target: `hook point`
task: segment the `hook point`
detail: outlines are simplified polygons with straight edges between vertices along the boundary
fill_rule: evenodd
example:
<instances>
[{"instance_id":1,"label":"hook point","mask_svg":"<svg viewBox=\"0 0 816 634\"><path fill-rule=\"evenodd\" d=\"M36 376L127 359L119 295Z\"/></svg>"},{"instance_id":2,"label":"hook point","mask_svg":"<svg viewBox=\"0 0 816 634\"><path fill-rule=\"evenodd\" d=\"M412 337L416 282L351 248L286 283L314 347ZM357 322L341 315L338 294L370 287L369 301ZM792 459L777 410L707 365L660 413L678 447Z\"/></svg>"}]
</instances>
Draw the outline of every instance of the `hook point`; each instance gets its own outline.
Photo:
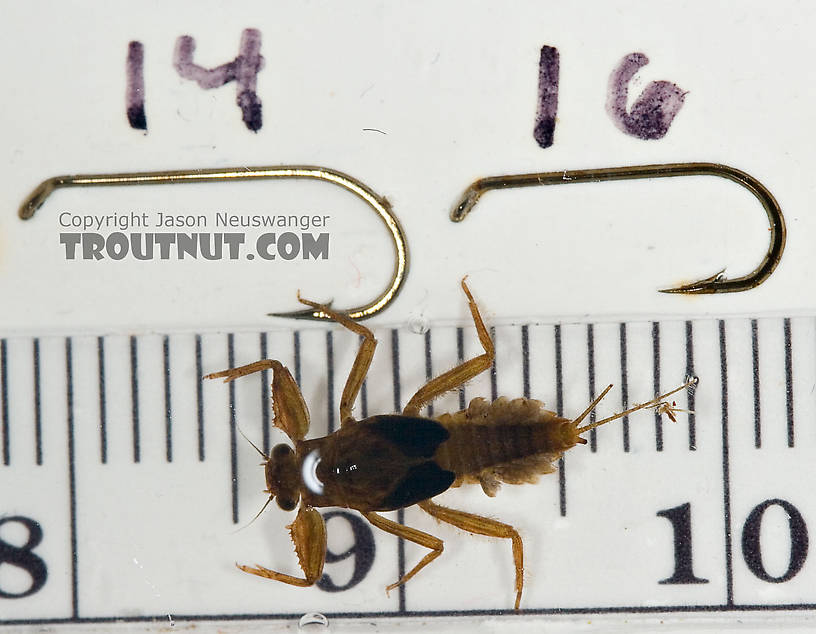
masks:
<instances>
[{"instance_id":1,"label":"hook point","mask_svg":"<svg viewBox=\"0 0 816 634\"><path fill-rule=\"evenodd\" d=\"M304 303L306 303L311 307L303 310L275 313L268 313L267 316L273 317L322 321L330 319L331 318L316 306L322 306L331 309L334 299L330 300L324 304L319 304L303 300L300 294L300 290L298 290L298 299Z\"/></svg>"},{"instance_id":2,"label":"hook point","mask_svg":"<svg viewBox=\"0 0 816 634\"><path fill-rule=\"evenodd\" d=\"M322 321L328 318L326 317L322 311L310 309L306 309L302 310L283 312L267 313L267 316L281 318L285 318L305 320L311 320Z\"/></svg>"}]
</instances>

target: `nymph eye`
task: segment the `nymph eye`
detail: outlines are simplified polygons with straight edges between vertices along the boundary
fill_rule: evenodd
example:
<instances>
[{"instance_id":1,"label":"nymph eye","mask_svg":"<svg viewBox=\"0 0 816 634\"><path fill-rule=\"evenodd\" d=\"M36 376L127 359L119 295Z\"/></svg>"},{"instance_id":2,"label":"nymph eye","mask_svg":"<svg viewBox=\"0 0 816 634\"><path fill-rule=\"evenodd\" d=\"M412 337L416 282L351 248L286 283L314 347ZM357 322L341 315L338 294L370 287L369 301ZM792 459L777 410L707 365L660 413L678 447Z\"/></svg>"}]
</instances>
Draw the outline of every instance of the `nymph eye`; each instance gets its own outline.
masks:
<instances>
[{"instance_id":1,"label":"nymph eye","mask_svg":"<svg viewBox=\"0 0 816 634\"><path fill-rule=\"evenodd\" d=\"M282 444L278 444L273 448L271 456L271 460L279 460L292 453L292 449L288 445Z\"/></svg>"},{"instance_id":2,"label":"nymph eye","mask_svg":"<svg viewBox=\"0 0 816 634\"><path fill-rule=\"evenodd\" d=\"M297 504L298 503L294 500L287 499L278 497L276 500L278 505L282 510L289 511L294 510Z\"/></svg>"}]
</instances>

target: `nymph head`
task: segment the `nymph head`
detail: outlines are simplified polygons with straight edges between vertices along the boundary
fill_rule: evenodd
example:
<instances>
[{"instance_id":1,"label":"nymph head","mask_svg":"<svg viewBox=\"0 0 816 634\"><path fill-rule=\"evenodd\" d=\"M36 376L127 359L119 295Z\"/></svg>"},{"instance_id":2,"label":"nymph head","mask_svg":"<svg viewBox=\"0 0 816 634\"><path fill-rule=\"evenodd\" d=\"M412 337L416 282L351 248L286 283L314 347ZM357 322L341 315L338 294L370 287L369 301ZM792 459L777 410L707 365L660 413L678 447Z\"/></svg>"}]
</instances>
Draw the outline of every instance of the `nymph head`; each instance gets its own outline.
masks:
<instances>
[{"instance_id":1,"label":"nymph head","mask_svg":"<svg viewBox=\"0 0 816 634\"><path fill-rule=\"evenodd\" d=\"M265 492L270 495L270 500L274 497L279 507L284 510L289 511L294 510L298 503L300 497L299 488L299 474L296 455L292 448L285 444L278 444L272 450L264 463L267 488Z\"/></svg>"}]
</instances>

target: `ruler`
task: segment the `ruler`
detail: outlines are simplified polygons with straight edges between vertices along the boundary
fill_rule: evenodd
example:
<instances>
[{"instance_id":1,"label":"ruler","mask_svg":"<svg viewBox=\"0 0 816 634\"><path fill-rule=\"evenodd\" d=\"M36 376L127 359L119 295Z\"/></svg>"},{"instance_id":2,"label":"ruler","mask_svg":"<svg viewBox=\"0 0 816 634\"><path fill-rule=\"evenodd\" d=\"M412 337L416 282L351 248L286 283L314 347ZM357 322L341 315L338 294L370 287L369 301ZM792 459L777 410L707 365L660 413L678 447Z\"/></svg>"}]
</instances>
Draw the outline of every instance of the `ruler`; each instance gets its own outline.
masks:
<instances>
[{"instance_id":1,"label":"ruler","mask_svg":"<svg viewBox=\"0 0 816 634\"><path fill-rule=\"evenodd\" d=\"M335 430L339 397L359 341L338 327L320 329L126 336L6 337L0 345L0 625L31 625L293 619L311 611L350 619L406 616L513 615L513 569L509 543L469 535L435 522L414 507L388 515L444 539L446 552L413 580L387 596L383 589L418 561L424 550L373 529L355 512L323 508L330 539L324 577L314 589L295 588L239 573L233 562L256 563L295 574L299 569L284 525L294 518L273 505L251 523L265 500L263 475L256 452L239 436L237 427L266 451L284 438L272 426L267 373L226 384L201 379L203 374L266 357L278 358L291 369L311 409L311 437ZM592 432L589 445L568 452L558 471L534 485L504 486L496 498L486 498L477 486L452 490L436 499L447 505L498 518L519 528L526 544L523 613L591 616L680 613L691 619L715 612L727 619L744 612L807 611L816 608L816 565L808 548L808 532L816 521L816 501L812 493L816 408L816 317L604 323L499 325L491 329L498 350L493 370L430 405L428 414L461 409L472 397L531 396L564 415L575 415L610 382L616 386L596 412L601 417L678 385L689 375L700 377L696 390L676 396L678 405L694 411L672 423L646 410ZM374 329L380 345L355 410L358 417L398 410L426 379L481 351L473 328L435 327L430 330Z\"/></svg>"}]
</instances>

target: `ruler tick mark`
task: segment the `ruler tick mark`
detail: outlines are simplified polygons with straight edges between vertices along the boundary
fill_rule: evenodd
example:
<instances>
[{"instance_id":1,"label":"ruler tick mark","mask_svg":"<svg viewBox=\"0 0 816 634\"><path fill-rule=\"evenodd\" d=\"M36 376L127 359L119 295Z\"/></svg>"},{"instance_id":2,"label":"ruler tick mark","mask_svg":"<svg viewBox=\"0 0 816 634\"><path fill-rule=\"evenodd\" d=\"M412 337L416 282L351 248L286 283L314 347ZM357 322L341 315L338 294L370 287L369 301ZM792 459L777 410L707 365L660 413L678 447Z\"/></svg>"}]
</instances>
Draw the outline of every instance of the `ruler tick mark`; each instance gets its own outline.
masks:
<instances>
[{"instance_id":1,"label":"ruler tick mark","mask_svg":"<svg viewBox=\"0 0 816 634\"><path fill-rule=\"evenodd\" d=\"M262 420L263 450L266 455L269 455L270 449L270 431L269 388L268 369L263 369L260 374L261 390L261 410ZM268 359L268 349L267 334L264 332L260 334L260 359Z\"/></svg>"},{"instance_id":2,"label":"ruler tick mark","mask_svg":"<svg viewBox=\"0 0 816 634\"><path fill-rule=\"evenodd\" d=\"M761 448L761 404L759 370L758 326L757 319L751 319L752 358L753 382L754 429L755 448Z\"/></svg>"},{"instance_id":3,"label":"ruler tick mark","mask_svg":"<svg viewBox=\"0 0 816 634\"><path fill-rule=\"evenodd\" d=\"M494 401L498 398L497 377L497 364L496 360L497 354L494 354L490 370L491 400ZM490 328L490 336L494 346L494 351L497 347L496 330L492 325Z\"/></svg>"},{"instance_id":4,"label":"ruler tick mark","mask_svg":"<svg viewBox=\"0 0 816 634\"><path fill-rule=\"evenodd\" d=\"M326 331L326 337L325 341L326 349L327 405L327 420L328 434L333 433L335 429L334 406L334 362L333 339L332 330Z\"/></svg>"},{"instance_id":5,"label":"ruler tick mark","mask_svg":"<svg viewBox=\"0 0 816 634\"><path fill-rule=\"evenodd\" d=\"M530 373L529 330L529 326L525 323L521 328L522 365L523 395L524 398L530 398Z\"/></svg>"},{"instance_id":6,"label":"ruler tick mark","mask_svg":"<svg viewBox=\"0 0 816 634\"><path fill-rule=\"evenodd\" d=\"M368 414L367 391L367 378L364 378L361 386L359 394L360 405L361 411L360 409L361 418L367 418ZM365 337L361 336L360 335L359 339L360 345L365 339Z\"/></svg>"},{"instance_id":7,"label":"ruler tick mark","mask_svg":"<svg viewBox=\"0 0 816 634\"><path fill-rule=\"evenodd\" d=\"M300 332L296 330L293 333L293 349L294 363L295 381L300 387L301 383L301 355Z\"/></svg>"},{"instance_id":8,"label":"ruler tick mark","mask_svg":"<svg viewBox=\"0 0 816 634\"><path fill-rule=\"evenodd\" d=\"M619 326L620 368L621 366L621 405L623 410L627 410L629 406L628 385L627 335L626 324L622 322ZM629 423L628 415L622 418L622 422L623 448L624 452L630 452Z\"/></svg>"},{"instance_id":9,"label":"ruler tick mark","mask_svg":"<svg viewBox=\"0 0 816 634\"><path fill-rule=\"evenodd\" d=\"M169 338L166 334L163 338L163 358L164 380L165 418L165 437L166 460L168 463L172 462L172 414L171 391L171 374L170 361Z\"/></svg>"},{"instance_id":10,"label":"ruler tick mark","mask_svg":"<svg viewBox=\"0 0 816 634\"><path fill-rule=\"evenodd\" d=\"M429 328L424 334L425 371L426 378L426 382L430 381L433 377L432 370L432 349L431 351L432 340L431 329ZM430 401L426 407L428 417L433 417L433 403Z\"/></svg>"},{"instance_id":11,"label":"ruler tick mark","mask_svg":"<svg viewBox=\"0 0 816 634\"><path fill-rule=\"evenodd\" d=\"M0 342L0 424L2 427L2 446L3 462L7 467L10 463L10 435L8 411L8 372L7 349L7 343L4 337Z\"/></svg>"},{"instance_id":12,"label":"ruler tick mark","mask_svg":"<svg viewBox=\"0 0 816 634\"><path fill-rule=\"evenodd\" d=\"M726 587L726 605L734 606L733 583L732 547L730 498L730 484L728 414L728 384L727 361L726 330L724 321L719 319L719 336L721 383L722 450L723 507L724 511L725 541Z\"/></svg>"},{"instance_id":13,"label":"ruler tick mark","mask_svg":"<svg viewBox=\"0 0 816 634\"><path fill-rule=\"evenodd\" d=\"M793 392L792 343L791 322L790 318L785 318L783 322L784 336L784 349L785 367L786 389L786 406L787 428L787 435L788 447L794 447L794 409Z\"/></svg>"},{"instance_id":14,"label":"ruler tick mark","mask_svg":"<svg viewBox=\"0 0 816 634\"><path fill-rule=\"evenodd\" d=\"M229 404L230 448L231 489L232 501L232 520L235 525L239 522L238 493L237 439L236 434L237 421L236 420L236 408L235 385L231 380L228 384ZM235 367L234 336L233 332L227 335L228 361L228 367Z\"/></svg>"},{"instance_id":15,"label":"ruler tick mark","mask_svg":"<svg viewBox=\"0 0 816 634\"><path fill-rule=\"evenodd\" d=\"M563 387L561 325L557 323L554 327L556 378L556 391L557 413L559 416L563 416ZM566 516L566 484L565 461L563 456L559 458L558 465L559 491L559 508L561 517Z\"/></svg>"},{"instance_id":16,"label":"ruler tick mark","mask_svg":"<svg viewBox=\"0 0 816 634\"><path fill-rule=\"evenodd\" d=\"M401 398L400 359L399 333L397 329L391 329L392 364L393 402L395 412L402 411ZM402 579L405 574L406 561L405 554L405 541L401 536L398 540L398 579ZM406 584L403 584L398 587L398 610L401 614L406 612ZM405 516L404 509L400 508L397 513L397 522L404 525L405 521Z\"/></svg>"},{"instance_id":17,"label":"ruler tick mark","mask_svg":"<svg viewBox=\"0 0 816 634\"><path fill-rule=\"evenodd\" d=\"M69 493L71 556L71 583L72 615L73 619L79 619L78 564L77 526L77 507L75 465L74 411L72 341L71 337L66 337L65 342L66 407Z\"/></svg>"},{"instance_id":18,"label":"ruler tick mark","mask_svg":"<svg viewBox=\"0 0 816 634\"><path fill-rule=\"evenodd\" d=\"M367 379L364 379L361 388L360 392L361 414L362 419L368 417L367 388Z\"/></svg>"},{"instance_id":19,"label":"ruler tick mark","mask_svg":"<svg viewBox=\"0 0 816 634\"><path fill-rule=\"evenodd\" d=\"M660 383L660 331L659 322L655 321L652 325L653 381L653 388L655 396L661 394ZM663 448L663 434L662 417L659 408L654 411L655 423L655 447L657 452L662 452Z\"/></svg>"},{"instance_id":20,"label":"ruler tick mark","mask_svg":"<svg viewBox=\"0 0 816 634\"><path fill-rule=\"evenodd\" d=\"M33 362L34 411L35 423L35 452L36 464L40 467L43 463L42 438L41 394L40 359L40 343L39 338L35 337L32 344Z\"/></svg>"},{"instance_id":21,"label":"ruler tick mark","mask_svg":"<svg viewBox=\"0 0 816 634\"><path fill-rule=\"evenodd\" d=\"M596 397L595 376L595 357L594 334L594 329L592 324L587 324L586 332L587 344L587 358L588 380L589 402L593 401ZM590 447L592 453L597 452L597 429L590 429ZM595 422L598 417L594 408L589 415L589 423L591 424Z\"/></svg>"},{"instance_id":22,"label":"ruler tick mark","mask_svg":"<svg viewBox=\"0 0 816 634\"><path fill-rule=\"evenodd\" d=\"M697 449L696 436L695 401L695 390L687 390L688 416L688 426L689 442L688 446L690 451L694 451ZM687 377L696 376L694 365L693 326L692 321L686 320L685 325L686 372Z\"/></svg>"},{"instance_id":23,"label":"ruler tick mark","mask_svg":"<svg viewBox=\"0 0 816 634\"><path fill-rule=\"evenodd\" d=\"M133 448L133 459L134 463L140 463L140 436L138 374L138 349L137 338L131 335L130 342L131 389L131 401Z\"/></svg>"},{"instance_id":24,"label":"ruler tick mark","mask_svg":"<svg viewBox=\"0 0 816 634\"><path fill-rule=\"evenodd\" d=\"M107 464L107 412L106 393L105 370L105 356L104 337L100 336L97 339L98 390L99 394L99 418L100 440L100 459L102 464Z\"/></svg>"},{"instance_id":25,"label":"ruler tick mark","mask_svg":"<svg viewBox=\"0 0 816 634\"><path fill-rule=\"evenodd\" d=\"M462 327L457 327L456 330L457 356L457 364L460 365L464 362L464 331ZM466 401L465 386L461 385L458 389L459 405L459 410L464 410L466 406Z\"/></svg>"},{"instance_id":26,"label":"ruler tick mark","mask_svg":"<svg viewBox=\"0 0 816 634\"><path fill-rule=\"evenodd\" d=\"M203 400L203 378L202 355L202 339L200 334L195 334L195 355L196 377L196 403L197 425L198 453L198 460L202 463L205 459L204 427Z\"/></svg>"}]
</instances>

